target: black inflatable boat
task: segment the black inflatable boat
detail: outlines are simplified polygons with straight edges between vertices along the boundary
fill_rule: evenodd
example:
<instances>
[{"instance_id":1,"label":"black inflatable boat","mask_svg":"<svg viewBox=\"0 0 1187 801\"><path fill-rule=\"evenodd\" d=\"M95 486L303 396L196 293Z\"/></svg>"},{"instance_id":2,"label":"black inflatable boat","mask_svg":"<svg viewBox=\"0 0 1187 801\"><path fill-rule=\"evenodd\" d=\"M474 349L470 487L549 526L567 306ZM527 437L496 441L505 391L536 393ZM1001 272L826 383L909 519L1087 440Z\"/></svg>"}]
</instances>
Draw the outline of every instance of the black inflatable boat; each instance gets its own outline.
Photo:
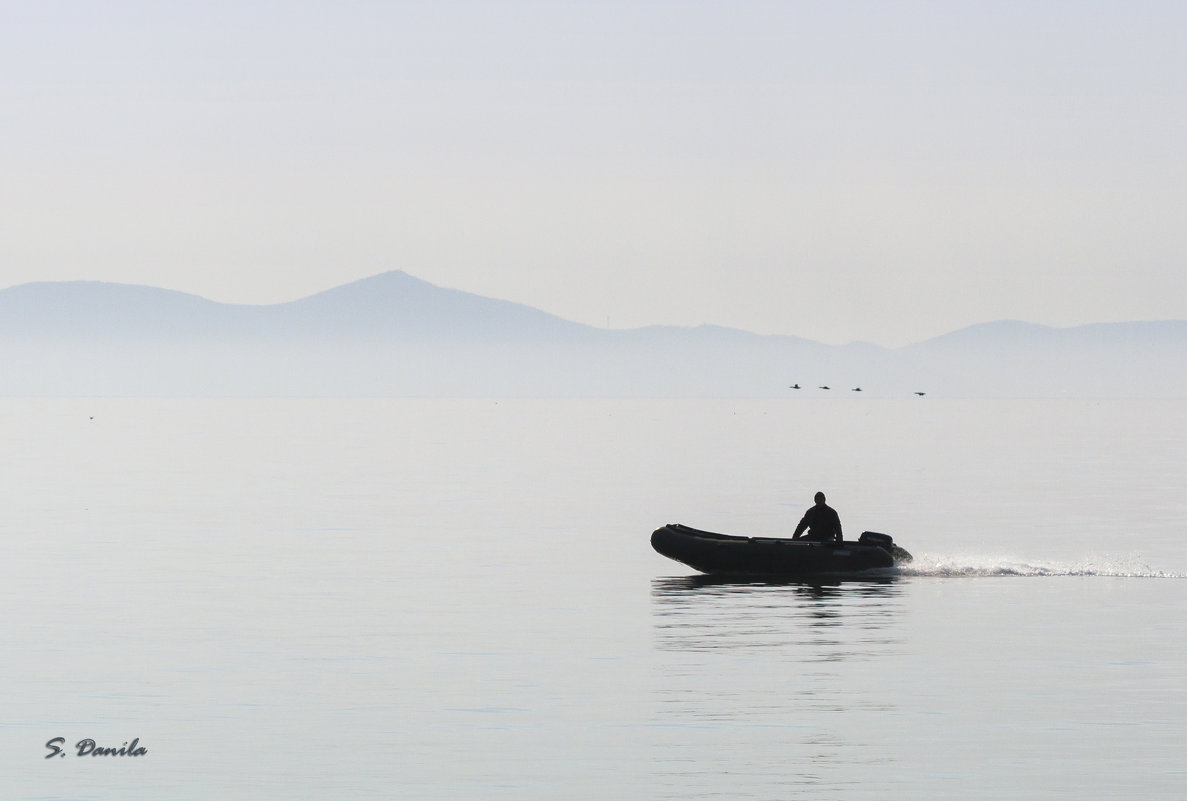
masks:
<instances>
[{"instance_id":1,"label":"black inflatable boat","mask_svg":"<svg viewBox=\"0 0 1187 801\"><path fill-rule=\"evenodd\" d=\"M910 562L912 558L908 552L893 543L892 536L875 532L864 532L856 542L828 543L778 538L753 537L719 534L699 530L680 524L668 524L656 530L651 537L651 545L658 553L704 573L723 574L785 576L860 572L865 570L893 567L896 563Z\"/></svg>"}]
</instances>

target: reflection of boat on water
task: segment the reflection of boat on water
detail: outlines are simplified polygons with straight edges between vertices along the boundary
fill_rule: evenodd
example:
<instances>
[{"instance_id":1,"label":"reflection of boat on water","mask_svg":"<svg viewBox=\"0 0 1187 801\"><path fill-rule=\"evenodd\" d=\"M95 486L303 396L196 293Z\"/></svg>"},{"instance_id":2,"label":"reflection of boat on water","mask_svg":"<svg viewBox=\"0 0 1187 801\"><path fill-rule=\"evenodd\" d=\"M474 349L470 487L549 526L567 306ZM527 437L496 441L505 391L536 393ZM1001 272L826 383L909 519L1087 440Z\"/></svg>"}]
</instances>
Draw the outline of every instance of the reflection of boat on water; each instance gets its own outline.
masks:
<instances>
[{"instance_id":1,"label":"reflection of boat on water","mask_svg":"<svg viewBox=\"0 0 1187 801\"><path fill-rule=\"evenodd\" d=\"M654 578L652 582L652 594L657 597L678 597L722 593L744 592L749 588L768 588L801 593L808 597L820 598L838 594L879 596L891 591L903 578L896 572L873 571L865 574L846 575L842 574L788 575L700 574Z\"/></svg>"},{"instance_id":2,"label":"reflection of boat on water","mask_svg":"<svg viewBox=\"0 0 1187 801\"><path fill-rule=\"evenodd\" d=\"M864 532L857 542L828 543L780 538L754 537L720 534L703 531L679 524L668 524L656 530L651 537L651 545L660 554L708 574L764 576L796 576L822 574L846 574L881 568L889 568L898 563L911 561L911 554L893 543L891 536L874 532Z\"/></svg>"},{"instance_id":3,"label":"reflection of boat on water","mask_svg":"<svg viewBox=\"0 0 1187 801\"><path fill-rule=\"evenodd\" d=\"M651 585L653 627L658 648L665 651L698 652L736 652L759 648L766 654L778 651L789 661L813 662L879 658L901 640L896 625L901 615L904 583L896 573L871 571L864 574L799 576L736 576L698 574L653 579Z\"/></svg>"}]
</instances>

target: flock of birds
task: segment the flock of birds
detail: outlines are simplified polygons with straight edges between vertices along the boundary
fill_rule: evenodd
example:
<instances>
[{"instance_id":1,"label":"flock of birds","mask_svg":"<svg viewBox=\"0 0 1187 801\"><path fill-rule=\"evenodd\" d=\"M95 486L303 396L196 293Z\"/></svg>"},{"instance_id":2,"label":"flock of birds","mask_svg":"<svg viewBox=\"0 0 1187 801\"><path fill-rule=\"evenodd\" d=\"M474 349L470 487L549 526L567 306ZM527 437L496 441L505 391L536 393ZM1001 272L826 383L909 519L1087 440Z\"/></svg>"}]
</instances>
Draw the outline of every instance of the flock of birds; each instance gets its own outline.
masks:
<instances>
[{"instance_id":1,"label":"flock of birds","mask_svg":"<svg viewBox=\"0 0 1187 801\"><path fill-rule=\"evenodd\" d=\"M789 387L791 389L798 390L802 388L797 382ZM915 391L914 394L921 397L925 396L927 393L920 391ZM831 388L825 384L817 388L821 390L830 390ZM862 387L854 387L849 391L858 392L862 392Z\"/></svg>"}]
</instances>

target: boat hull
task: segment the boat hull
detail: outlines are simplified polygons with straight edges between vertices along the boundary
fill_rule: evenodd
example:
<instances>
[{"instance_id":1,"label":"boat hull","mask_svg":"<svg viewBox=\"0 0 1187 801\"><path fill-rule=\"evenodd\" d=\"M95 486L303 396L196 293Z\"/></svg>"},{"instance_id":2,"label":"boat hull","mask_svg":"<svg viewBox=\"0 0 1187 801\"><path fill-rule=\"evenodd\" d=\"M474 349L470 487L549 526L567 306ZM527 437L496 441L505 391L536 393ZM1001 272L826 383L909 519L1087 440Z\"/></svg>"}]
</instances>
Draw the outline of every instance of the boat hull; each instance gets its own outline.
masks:
<instances>
[{"instance_id":1,"label":"boat hull","mask_svg":"<svg viewBox=\"0 0 1187 801\"><path fill-rule=\"evenodd\" d=\"M892 567L899 561L910 561L910 555L899 547L855 542L827 543L799 540L726 535L703 531L679 524L668 524L656 530L651 537L651 545L658 553L704 573L717 574L784 576L848 573Z\"/></svg>"}]
</instances>

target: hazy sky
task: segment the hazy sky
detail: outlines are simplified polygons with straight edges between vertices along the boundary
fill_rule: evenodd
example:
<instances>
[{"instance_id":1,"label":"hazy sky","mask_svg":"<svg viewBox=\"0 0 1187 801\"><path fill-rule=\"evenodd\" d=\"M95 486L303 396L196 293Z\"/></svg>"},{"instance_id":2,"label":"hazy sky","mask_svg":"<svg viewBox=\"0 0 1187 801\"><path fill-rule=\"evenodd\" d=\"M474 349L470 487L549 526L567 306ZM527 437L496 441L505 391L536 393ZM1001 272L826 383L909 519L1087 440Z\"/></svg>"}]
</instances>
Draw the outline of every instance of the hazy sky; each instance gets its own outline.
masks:
<instances>
[{"instance_id":1,"label":"hazy sky","mask_svg":"<svg viewBox=\"0 0 1187 801\"><path fill-rule=\"evenodd\" d=\"M523 302L582 323L620 327L707 322L838 343L861 339L894 346L986 320L1013 318L1054 325L1187 316L1187 2L839 2L612 2L396 2L219 0L197 3L0 1L0 287L36 280L90 279L158 285L228 302L267 303L289 300L389 269L402 269L436 284Z\"/></svg>"}]
</instances>

